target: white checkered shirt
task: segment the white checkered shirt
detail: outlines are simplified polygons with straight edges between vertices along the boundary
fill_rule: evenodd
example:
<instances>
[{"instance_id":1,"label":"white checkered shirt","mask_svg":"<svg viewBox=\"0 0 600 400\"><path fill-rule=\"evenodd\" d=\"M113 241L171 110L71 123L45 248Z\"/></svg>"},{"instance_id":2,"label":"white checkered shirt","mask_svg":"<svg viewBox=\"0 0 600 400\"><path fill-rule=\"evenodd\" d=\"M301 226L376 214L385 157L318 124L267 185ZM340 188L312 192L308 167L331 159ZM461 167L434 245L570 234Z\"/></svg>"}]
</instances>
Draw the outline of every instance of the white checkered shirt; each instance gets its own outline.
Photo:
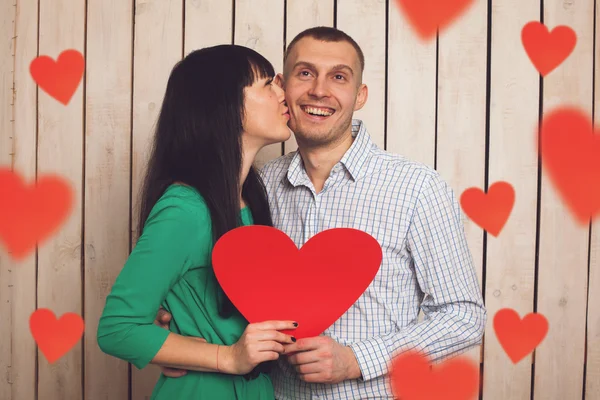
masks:
<instances>
[{"instance_id":1,"label":"white checkered shirt","mask_svg":"<svg viewBox=\"0 0 600 400\"><path fill-rule=\"evenodd\" d=\"M335 165L321 192L317 194L304 168L299 152L290 153L266 164L260 172L267 188L274 225L286 233L299 248L318 232L332 228L347 227L361 230L373 236L383 248L383 259L380 269L373 282L355 304L323 334L353 349L363 377L333 385L306 383L298 379L296 371L282 357L272 374L276 398L282 400L393 399L388 375L391 356L413 347L436 362L460 354L481 343L487 316L473 263L464 232L461 210L453 191L434 169L380 149L371 140L363 122L355 119L352 128L355 140L340 162ZM419 309L423 309L424 321L418 322Z\"/></svg>"}]
</instances>

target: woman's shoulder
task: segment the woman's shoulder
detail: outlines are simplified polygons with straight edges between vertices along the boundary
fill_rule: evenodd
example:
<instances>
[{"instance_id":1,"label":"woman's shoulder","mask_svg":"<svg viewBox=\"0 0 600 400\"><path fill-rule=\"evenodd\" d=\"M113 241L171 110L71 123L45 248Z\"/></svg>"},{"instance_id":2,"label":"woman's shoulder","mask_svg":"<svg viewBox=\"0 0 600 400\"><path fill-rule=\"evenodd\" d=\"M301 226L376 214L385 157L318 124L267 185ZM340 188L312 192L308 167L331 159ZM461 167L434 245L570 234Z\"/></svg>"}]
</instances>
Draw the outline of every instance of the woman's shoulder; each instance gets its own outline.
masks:
<instances>
[{"instance_id":1,"label":"woman's shoulder","mask_svg":"<svg viewBox=\"0 0 600 400\"><path fill-rule=\"evenodd\" d=\"M210 214L209 209L202 195L193 187L178 183L174 183L167 187L153 208L151 214L163 213L167 213L174 217L185 219L189 218L197 222L205 222L210 219Z\"/></svg>"}]
</instances>

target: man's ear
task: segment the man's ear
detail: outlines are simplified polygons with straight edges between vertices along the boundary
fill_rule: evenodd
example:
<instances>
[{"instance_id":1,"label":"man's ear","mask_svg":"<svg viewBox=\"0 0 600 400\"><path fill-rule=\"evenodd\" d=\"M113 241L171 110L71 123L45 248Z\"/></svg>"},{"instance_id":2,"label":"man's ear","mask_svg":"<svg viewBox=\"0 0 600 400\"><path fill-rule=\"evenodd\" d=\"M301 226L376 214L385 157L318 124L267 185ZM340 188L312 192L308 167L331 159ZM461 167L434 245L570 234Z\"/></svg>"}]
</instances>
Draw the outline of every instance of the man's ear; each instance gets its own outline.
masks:
<instances>
[{"instance_id":1,"label":"man's ear","mask_svg":"<svg viewBox=\"0 0 600 400\"><path fill-rule=\"evenodd\" d=\"M285 89L285 83L283 75L284 74L278 73L274 79L274 83L280 87L280 88Z\"/></svg>"},{"instance_id":2,"label":"man's ear","mask_svg":"<svg viewBox=\"0 0 600 400\"><path fill-rule=\"evenodd\" d=\"M366 84L361 84L358 91L355 103L354 111L357 111L363 108L363 107L367 101L368 95L368 88Z\"/></svg>"}]
</instances>

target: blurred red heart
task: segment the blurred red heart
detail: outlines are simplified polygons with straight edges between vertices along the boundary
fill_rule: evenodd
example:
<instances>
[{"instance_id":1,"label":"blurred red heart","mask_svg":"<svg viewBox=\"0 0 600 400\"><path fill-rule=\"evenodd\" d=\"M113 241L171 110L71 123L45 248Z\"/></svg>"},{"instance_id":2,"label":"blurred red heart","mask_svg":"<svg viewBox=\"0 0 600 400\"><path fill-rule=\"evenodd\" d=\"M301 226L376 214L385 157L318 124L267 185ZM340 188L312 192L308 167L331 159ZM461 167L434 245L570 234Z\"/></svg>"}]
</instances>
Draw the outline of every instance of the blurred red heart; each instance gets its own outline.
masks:
<instances>
[{"instance_id":1,"label":"blurred red heart","mask_svg":"<svg viewBox=\"0 0 600 400\"><path fill-rule=\"evenodd\" d=\"M49 363L53 363L71 350L82 337L84 330L84 322L80 316L74 313L64 313L59 320L52 311L48 309L37 309L30 317L30 330L34 339L40 350L47 359Z\"/></svg>"},{"instance_id":2,"label":"blurred red heart","mask_svg":"<svg viewBox=\"0 0 600 400\"><path fill-rule=\"evenodd\" d=\"M421 39L426 40L434 38L438 30L442 31L462 15L475 0L395 0L401 12L406 16L408 21Z\"/></svg>"},{"instance_id":3,"label":"blurred red heart","mask_svg":"<svg viewBox=\"0 0 600 400\"><path fill-rule=\"evenodd\" d=\"M478 383L479 367L470 360L464 357L456 357L431 367L427 357L421 355L414 351L407 351L393 359L390 370L393 394L403 400L471 400L478 393L479 387Z\"/></svg>"},{"instance_id":4,"label":"blurred red heart","mask_svg":"<svg viewBox=\"0 0 600 400\"><path fill-rule=\"evenodd\" d=\"M298 338L318 336L344 314L369 286L379 269L382 259L382 251L380 245L372 236L359 230L347 228L329 229L314 236L299 250L293 242L284 232L272 227L253 225L235 229L222 236L214 247L212 256L215 275L227 296L246 319L251 323L273 320L289 320L298 322L298 329L286 332Z\"/></svg>"},{"instance_id":5,"label":"blurred red heart","mask_svg":"<svg viewBox=\"0 0 600 400\"><path fill-rule=\"evenodd\" d=\"M476 187L470 188L463 192L460 199L461 205L466 214L478 225L483 229L494 236L498 236L505 224L514 206L515 196L514 188L508 182L496 182L490 186L487 193Z\"/></svg>"},{"instance_id":6,"label":"blurred red heart","mask_svg":"<svg viewBox=\"0 0 600 400\"><path fill-rule=\"evenodd\" d=\"M546 26L538 21L532 21L523 26L521 37L524 48L530 60L541 75L546 76L557 67L571 54L575 47L577 40L575 32L569 26L557 26L550 32Z\"/></svg>"},{"instance_id":7,"label":"blurred red heart","mask_svg":"<svg viewBox=\"0 0 600 400\"><path fill-rule=\"evenodd\" d=\"M505 308L500 310L495 314L493 324L496 335L500 344L513 363L517 363L534 350L542 341L545 337L548 331L548 322L544 316L538 313L529 313L522 320L514 309Z\"/></svg>"},{"instance_id":8,"label":"blurred red heart","mask_svg":"<svg viewBox=\"0 0 600 400\"><path fill-rule=\"evenodd\" d=\"M67 105L78 87L82 79L85 67L85 61L83 56L79 51L72 49L62 51L56 62L49 56L43 55L36 58L30 63L30 72L32 77L39 87L62 104Z\"/></svg>"},{"instance_id":9,"label":"blurred red heart","mask_svg":"<svg viewBox=\"0 0 600 400\"><path fill-rule=\"evenodd\" d=\"M39 176L37 182L27 186L18 174L7 168L0 168L0 239L6 247L10 256L17 260L22 259L35 249L36 244L45 240L55 233L68 216L73 206L73 193L66 181L57 176L51 175Z\"/></svg>"},{"instance_id":10,"label":"blurred red heart","mask_svg":"<svg viewBox=\"0 0 600 400\"><path fill-rule=\"evenodd\" d=\"M585 226L600 213L600 130L593 127L592 120L589 115L574 107L560 107L546 114L543 119L540 135L542 165L565 203L570 209L578 223Z\"/></svg>"}]
</instances>

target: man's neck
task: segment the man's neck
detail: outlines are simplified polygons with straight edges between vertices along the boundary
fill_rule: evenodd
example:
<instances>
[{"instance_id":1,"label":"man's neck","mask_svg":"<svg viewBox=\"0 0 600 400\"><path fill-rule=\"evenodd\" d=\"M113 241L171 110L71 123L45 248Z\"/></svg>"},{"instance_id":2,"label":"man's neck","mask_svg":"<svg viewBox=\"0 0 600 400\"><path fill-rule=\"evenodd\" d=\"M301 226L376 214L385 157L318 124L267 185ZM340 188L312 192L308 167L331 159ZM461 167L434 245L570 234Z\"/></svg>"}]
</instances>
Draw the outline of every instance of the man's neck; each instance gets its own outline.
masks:
<instances>
[{"instance_id":1,"label":"man's neck","mask_svg":"<svg viewBox=\"0 0 600 400\"><path fill-rule=\"evenodd\" d=\"M317 193L321 191L334 166L341 160L353 143L354 139L350 130L339 142L332 143L325 146L317 147L302 147L299 142L299 151L302 157L303 164L308 176L312 183Z\"/></svg>"}]
</instances>

